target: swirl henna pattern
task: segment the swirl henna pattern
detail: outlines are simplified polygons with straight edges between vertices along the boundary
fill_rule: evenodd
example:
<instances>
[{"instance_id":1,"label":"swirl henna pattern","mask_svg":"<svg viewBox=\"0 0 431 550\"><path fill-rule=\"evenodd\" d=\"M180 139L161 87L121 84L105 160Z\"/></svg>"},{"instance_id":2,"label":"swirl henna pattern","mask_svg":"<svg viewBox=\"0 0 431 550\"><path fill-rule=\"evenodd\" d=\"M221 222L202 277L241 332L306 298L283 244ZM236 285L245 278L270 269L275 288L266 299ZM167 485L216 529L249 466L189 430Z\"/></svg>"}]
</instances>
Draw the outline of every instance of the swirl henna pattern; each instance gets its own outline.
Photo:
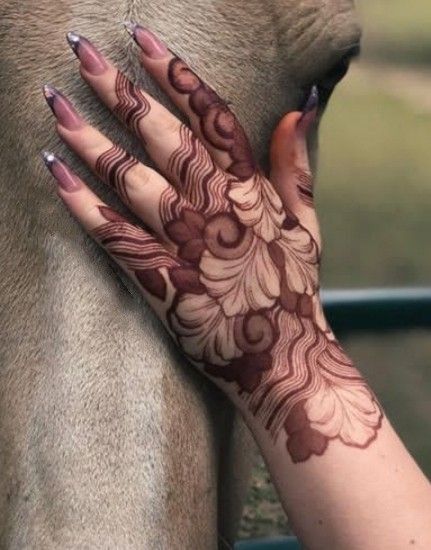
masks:
<instances>
[{"instance_id":1,"label":"swirl henna pattern","mask_svg":"<svg viewBox=\"0 0 431 550\"><path fill-rule=\"evenodd\" d=\"M310 231L283 204L276 190L255 165L247 138L226 104L179 59L174 57L169 64L168 79L175 91L188 97L190 108L199 118L202 135L214 147L227 153L231 161L226 171L217 166L199 139L185 126L181 127L180 145L170 157L168 171L174 179L176 188L167 188L161 195L159 214L166 234L175 252L168 252L146 232L105 207L100 211L107 221L94 232L112 255L127 265L148 292L162 301L166 324L187 356L208 375L232 384L253 415L259 418L274 440L282 437L293 462L298 463L325 452L331 440L337 440L348 446L366 448L376 437L384 415L375 396L344 353L327 324L321 307L318 278L320 250ZM121 158L113 150L104 154L99 163L117 186L127 169L129 159ZM312 204L311 176L301 171L297 178L299 195L308 207ZM125 116L135 105L124 103Z\"/></svg>"}]
</instances>

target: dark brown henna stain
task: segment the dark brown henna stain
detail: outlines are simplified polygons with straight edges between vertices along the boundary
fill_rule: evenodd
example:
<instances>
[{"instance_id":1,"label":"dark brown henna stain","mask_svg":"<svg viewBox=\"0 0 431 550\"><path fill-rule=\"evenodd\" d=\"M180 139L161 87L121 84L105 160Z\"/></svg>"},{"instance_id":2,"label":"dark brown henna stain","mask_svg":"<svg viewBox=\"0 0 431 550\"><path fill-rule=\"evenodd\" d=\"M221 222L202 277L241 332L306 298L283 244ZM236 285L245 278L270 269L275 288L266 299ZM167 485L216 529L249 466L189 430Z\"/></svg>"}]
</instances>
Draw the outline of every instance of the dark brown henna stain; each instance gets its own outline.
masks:
<instances>
[{"instance_id":1,"label":"dark brown henna stain","mask_svg":"<svg viewBox=\"0 0 431 550\"><path fill-rule=\"evenodd\" d=\"M271 357L269 353L255 353L253 354L246 354L242 357L233 361L228 366L209 365L205 365L205 371L212 376L223 379L228 382L236 382L240 389L240 393L246 392L251 393L256 390L261 382L264 372L270 370L272 366Z\"/></svg>"},{"instance_id":2,"label":"dark brown henna stain","mask_svg":"<svg viewBox=\"0 0 431 550\"><path fill-rule=\"evenodd\" d=\"M122 72L118 71L116 76L115 89L118 100L117 105L113 108L113 112L130 128L143 140L143 137L139 127L140 122L150 111L150 103L141 92Z\"/></svg>"},{"instance_id":3,"label":"dark brown henna stain","mask_svg":"<svg viewBox=\"0 0 431 550\"><path fill-rule=\"evenodd\" d=\"M203 231L205 227L205 220L202 215L197 212L187 209L183 209L179 218L175 221L168 222L165 226L165 230L170 239L179 247L177 252L179 257L186 261L197 265L205 248Z\"/></svg>"},{"instance_id":4,"label":"dark brown henna stain","mask_svg":"<svg viewBox=\"0 0 431 550\"><path fill-rule=\"evenodd\" d=\"M137 159L136 159L117 145L113 145L111 148L98 157L95 167L95 169L98 175L119 194L120 198L127 204L130 204L130 200L126 188L126 173L138 163Z\"/></svg>"},{"instance_id":5,"label":"dark brown henna stain","mask_svg":"<svg viewBox=\"0 0 431 550\"><path fill-rule=\"evenodd\" d=\"M271 184L255 167L247 140L227 105L177 57L169 65L169 79L176 92L189 96L190 109L199 117L202 133L212 146L229 154L232 161L229 170L233 177L221 177L199 141L185 125L180 130L180 145L168 161L168 172L173 175L180 197L172 189L165 192L161 201L160 214L166 234L176 246L180 265L167 269L174 292L167 314L167 321L184 352L210 375L236 385L238 393L274 439L284 435L287 450L294 462L301 462L323 454L333 438L351 447L366 448L376 437L384 416L375 396L344 354L328 328L318 304L320 249L310 232L291 211L286 210ZM298 171L298 193L305 204L312 206L312 183L307 173ZM184 197L193 207L183 203Z\"/></svg>"},{"instance_id":6,"label":"dark brown henna stain","mask_svg":"<svg viewBox=\"0 0 431 550\"><path fill-rule=\"evenodd\" d=\"M159 270L163 267L169 269L178 268L180 264L156 239L143 229L133 224L110 207L99 205L99 212L108 221L92 231L93 236L97 239L116 260L124 264L129 270L133 272L140 283L148 292L162 300L166 300L166 283Z\"/></svg>"},{"instance_id":7,"label":"dark brown henna stain","mask_svg":"<svg viewBox=\"0 0 431 550\"><path fill-rule=\"evenodd\" d=\"M323 436L317 431L310 428L308 419L304 409L305 402L301 401L294 406L287 418L284 425L285 430L289 437L287 443L287 447L292 459L295 463L304 461L314 454L319 456L323 454L327 447L328 443L328 439Z\"/></svg>"},{"instance_id":8,"label":"dark brown henna stain","mask_svg":"<svg viewBox=\"0 0 431 550\"><path fill-rule=\"evenodd\" d=\"M295 173L297 181L297 188L299 196L303 202L305 204L310 207L313 207L314 196L313 191L313 179L311 174L299 168L296 168Z\"/></svg>"},{"instance_id":9,"label":"dark brown henna stain","mask_svg":"<svg viewBox=\"0 0 431 550\"><path fill-rule=\"evenodd\" d=\"M170 158L167 167L167 173L179 184L182 195L190 201L198 211L208 215L231 210L231 204L227 196L229 182L225 175L218 167L202 144L184 124L180 129L180 145Z\"/></svg>"},{"instance_id":10,"label":"dark brown henna stain","mask_svg":"<svg viewBox=\"0 0 431 550\"><path fill-rule=\"evenodd\" d=\"M177 92L189 95L189 104L191 109L200 120L200 127L203 135L212 146L228 153L232 161L227 171L242 181L251 178L256 172L256 166L248 139L234 114L230 110L226 102L222 99L208 86L178 57L174 57L169 63L168 78L171 84Z\"/></svg>"}]
</instances>

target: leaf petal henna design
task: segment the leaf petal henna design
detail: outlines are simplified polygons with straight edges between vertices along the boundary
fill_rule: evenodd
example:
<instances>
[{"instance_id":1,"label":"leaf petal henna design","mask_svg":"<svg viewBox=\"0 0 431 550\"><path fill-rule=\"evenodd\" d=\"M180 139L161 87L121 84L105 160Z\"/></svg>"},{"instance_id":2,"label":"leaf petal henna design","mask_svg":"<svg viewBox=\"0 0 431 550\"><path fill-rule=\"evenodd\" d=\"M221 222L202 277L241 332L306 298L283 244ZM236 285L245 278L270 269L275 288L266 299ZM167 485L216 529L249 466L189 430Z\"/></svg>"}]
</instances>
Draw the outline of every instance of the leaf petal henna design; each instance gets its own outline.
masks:
<instances>
[{"instance_id":1,"label":"leaf petal henna design","mask_svg":"<svg viewBox=\"0 0 431 550\"><path fill-rule=\"evenodd\" d=\"M331 341L314 323L311 319L307 320L286 311L278 310L273 313L282 334L289 337L277 341L272 350L273 367L255 393L250 398L250 406L257 416L261 417L266 426L274 436L284 430L287 440L286 444L294 462L300 462L315 454L323 454L330 440L337 439L349 446L363 448L375 439L382 420L382 411L376 398L360 375L335 341Z\"/></svg>"},{"instance_id":2,"label":"leaf petal henna design","mask_svg":"<svg viewBox=\"0 0 431 550\"><path fill-rule=\"evenodd\" d=\"M201 280L205 286L209 295L218 300L227 316L244 315L250 310L258 310L264 308L270 308L275 302L280 293L280 278L277 268L271 259L267 244L256 236L252 236L246 249L241 256L226 259L213 254L209 249L204 251L200 264L200 269L202 273Z\"/></svg>"},{"instance_id":3,"label":"leaf petal henna design","mask_svg":"<svg viewBox=\"0 0 431 550\"><path fill-rule=\"evenodd\" d=\"M100 210L106 221L94 233L111 254L131 270L147 292L161 300L166 322L183 352L206 374L229 385L274 440L281 439L294 464L324 454L333 439L349 447L365 448L375 439L384 416L376 398L340 347L326 322L319 296L319 247L314 237L297 216L286 208L274 186L255 165L247 138L225 102L179 59L174 57L167 68L169 82L177 92L186 96L190 108L198 120L203 137L211 146L227 155L227 169L222 169L190 129L182 125L176 138L179 144L168 160L166 170L173 182L160 193L159 212L167 248L148 233L109 209ZM125 195L124 177L134 162L114 147L99 158L97 169L108 182ZM146 111L127 82L117 77L118 110L135 128ZM312 184L308 173L296 170L296 190L305 205L312 207Z\"/></svg>"},{"instance_id":4,"label":"leaf petal henna design","mask_svg":"<svg viewBox=\"0 0 431 550\"><path fill-rule=\"evenodd\" d=\"M252 228L256 234L268 243L281 236L281 228L286 217L281 200L279 196L269 181L262 174L258 174L244 182L237 181L232 183L229 192L229 196L234 204L234 210L241 222L245 225Z\"/></svg>"},{"instance_id":5,"label":"leaf petal henna design","mask_svg":"<svg viewBox=\"0 0 431 550\"><path fill-rule=\"evenodd\" d=\"M216 365L226 365L233 359L241 356L242 352L236 343L234 335L235 327L235 318L226 318L219 304L208 295L182 294L179 299L175 309L170 318L170 322L173 332L177 334L179 343L185 352L193 359L197 361L204 361Z\"/></svg>"}]
</instances>

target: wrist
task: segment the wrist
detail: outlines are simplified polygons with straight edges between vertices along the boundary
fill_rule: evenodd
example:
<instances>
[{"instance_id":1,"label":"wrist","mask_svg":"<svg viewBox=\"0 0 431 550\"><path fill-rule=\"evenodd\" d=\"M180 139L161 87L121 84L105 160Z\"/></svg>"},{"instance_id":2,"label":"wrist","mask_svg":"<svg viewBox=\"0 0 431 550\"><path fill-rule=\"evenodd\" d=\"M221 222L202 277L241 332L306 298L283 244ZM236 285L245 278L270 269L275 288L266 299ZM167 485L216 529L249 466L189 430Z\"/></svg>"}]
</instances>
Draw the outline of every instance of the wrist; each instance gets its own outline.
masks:
<instances>
[{"instance_id":1,"label":"wrist","mask_svg":"<svg viewBox=\"0 0 431 550\"><path fill-rule=\"evenodd\" d=\"M338 440L347 446L365 448L375 439L381 425L383 413L374 394L325 323L316 321L315 315L307 317L279 308L273 311L271 321L277 328L277 335L271 348L267 354L250 355L223 368L209 369L209 374L217 376L224 390L242 412L251 428L258 426L267 431L274 441L281 437L286 438L286 448L293 462L302 462L314 455L323 455L332 440Z\"/></svg>"}]
</instances>

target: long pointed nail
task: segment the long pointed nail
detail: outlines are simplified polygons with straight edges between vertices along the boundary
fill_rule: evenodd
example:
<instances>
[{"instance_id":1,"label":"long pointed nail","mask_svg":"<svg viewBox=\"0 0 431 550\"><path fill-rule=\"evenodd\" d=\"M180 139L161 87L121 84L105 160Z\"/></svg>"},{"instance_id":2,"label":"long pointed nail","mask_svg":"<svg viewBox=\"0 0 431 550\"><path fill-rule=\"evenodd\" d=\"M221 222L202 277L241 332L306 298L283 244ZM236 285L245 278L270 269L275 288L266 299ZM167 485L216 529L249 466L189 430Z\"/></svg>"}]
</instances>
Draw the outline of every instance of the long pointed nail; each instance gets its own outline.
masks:
<instances>
[{"instance_id":1,"label":"long pointed nail","mask_svg":"<svg viewBox=\"0 0 431 550\"><path fill-rule=\"evenodd\" d=\"M42 155L45 164L52 174L61 188L67 192L75 192L82 188L82 182L71 170L64 161L64 160L57 156L52 152L44 151Z\"/></svg>"},{"instance_id":2,"label":"long pointed nail","mask_svg":"<svg viewBox=\"0 0 431 550\"><path fill-rule=\"evenodd\" d=\"M316 85L312 85L311 91L305 104L302 110L303 116L317 108L319 103L319 96L318 89Z\"/></svg>"},{"instance_id":3,"label":"long pointed nail","mask_svg":"<svg viewBox=\"0 0 431 550\"><path fill-rule=\"evenodd\" d=\"M62 93L51 85L45 84L43 87L44 96L55 117L61 125L70 130L76 130L82 128L85 124L84 120L71 103Z\"/></svg>"},{"instance_id":4,"label":"long pointed nail","mask_svg":"<svg viewBox=\"0 0 431 550\"><path fill-rule=\"evenodd\" d=\"M144 54L153 59L160 59L165 57L168 55L169 51L165 44L152 32L135 22L125 20L124 25L127 31L142 50Z\"/></svg>"},{"instance_id":5,"label":"long pointed nail","mask_svg":"<svg viewBox=\"0 0 431 550\"><path fill-rule=\"evenodd\" d=\"M75 54L81 62L84 69L93 75L99 75L105 72L108 68L108 64L103 56L89 40L73 31L69 31L66 36L68 43Z\"/></svg>"}]
</instances>

